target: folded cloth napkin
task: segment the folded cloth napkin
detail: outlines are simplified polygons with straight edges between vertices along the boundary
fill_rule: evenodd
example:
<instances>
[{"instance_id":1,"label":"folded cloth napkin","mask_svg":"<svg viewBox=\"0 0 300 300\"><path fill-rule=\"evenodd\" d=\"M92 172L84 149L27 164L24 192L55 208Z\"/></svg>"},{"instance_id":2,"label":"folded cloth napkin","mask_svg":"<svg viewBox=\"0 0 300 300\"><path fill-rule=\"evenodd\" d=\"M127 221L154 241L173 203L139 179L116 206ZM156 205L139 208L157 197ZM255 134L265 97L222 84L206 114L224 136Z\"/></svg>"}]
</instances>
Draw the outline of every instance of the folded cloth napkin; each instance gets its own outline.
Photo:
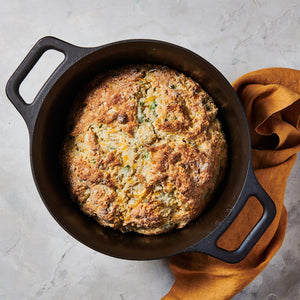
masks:
<instances>
[{"instance_id":1,"label":"folded cloth napkin","mask_svg":"<svg viewBox=\"0 0 300 300\"><path fill-rule=\"evenodd\" d=\"M277 211L275 219L267 230L244 260L236 264L229 264L204 254L198 253L183 254L173 257L170 261L170 267L175 276L175 283L163 300L178 299L202 299L209 300L230 299L245 287L263 270L280 247L284 239L287 222L287 212L283 204L286 182L296 158L297 153L300 149L300 71L283 68L270 68L252 72L243 76L234 82L233 86L243 104L249 123L252 142L252 161L257 179L275 203ZM262 212L262 208L256 198L251 197L235 221L224 234L218 242L219 246L228 250L235 250L247 234L258 220Z\"/></svg>"}]
</instances>

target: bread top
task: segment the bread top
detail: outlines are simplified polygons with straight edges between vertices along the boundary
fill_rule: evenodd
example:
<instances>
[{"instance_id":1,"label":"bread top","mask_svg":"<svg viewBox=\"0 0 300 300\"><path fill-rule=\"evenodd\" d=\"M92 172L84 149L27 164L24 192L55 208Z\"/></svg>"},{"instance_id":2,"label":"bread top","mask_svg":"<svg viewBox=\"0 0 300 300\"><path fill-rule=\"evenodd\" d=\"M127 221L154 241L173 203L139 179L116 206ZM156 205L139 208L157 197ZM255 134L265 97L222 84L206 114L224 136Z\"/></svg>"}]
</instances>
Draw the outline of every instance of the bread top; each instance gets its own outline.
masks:
<instances>
[{"instance_id":1,"label":"bread top","mask_svg":"<svg viewBox=\"0 0 300 300\"><path fill-rule=\"evenodd\" d=\"M227 161L227 145L220 123L217 118L217 109L211 97L194 80L166 66L154 65L136 65L124 67L101 74L88 85L76 101L69 118L69 129L61 154L64 177L72 197L85 213L95 218L101 225L108 226L123 232L134 231L147 235L163 233L176 228L181 228L198 216L206 207L213 193L222 179Z\"/></svg>"}]
</instances>

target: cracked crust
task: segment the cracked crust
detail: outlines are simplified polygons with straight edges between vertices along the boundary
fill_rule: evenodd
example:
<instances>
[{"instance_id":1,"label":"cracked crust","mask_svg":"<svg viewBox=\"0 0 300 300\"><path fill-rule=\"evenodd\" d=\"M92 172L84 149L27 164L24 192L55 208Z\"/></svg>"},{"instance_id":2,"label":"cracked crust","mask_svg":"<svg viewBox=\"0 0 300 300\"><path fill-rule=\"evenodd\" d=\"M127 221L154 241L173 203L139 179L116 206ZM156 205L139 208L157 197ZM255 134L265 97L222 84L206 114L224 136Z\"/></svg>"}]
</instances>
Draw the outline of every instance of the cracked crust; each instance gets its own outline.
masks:
<instances>
[{"instance_id":1,"label":"cracked crust","mask_svg":"<svg viewBox=\"0 0 300 300\"><path fill-rule=\"evenodd\" d=\"M192 79L164 66L152 65L136 65L110 71L100 76L90 83L78 98L69 119L69 131L64 143L61 155L64 174L71 196L80 206L85 213L95 218L101 225L108 226L123 232L134 231L147 235L163 233L175 228L181 228L198 216L205 208L217 186L223 177L227 159L227 146L220 122L216 119L217 109L211 97Z\"/></svg>"}]
</instances>

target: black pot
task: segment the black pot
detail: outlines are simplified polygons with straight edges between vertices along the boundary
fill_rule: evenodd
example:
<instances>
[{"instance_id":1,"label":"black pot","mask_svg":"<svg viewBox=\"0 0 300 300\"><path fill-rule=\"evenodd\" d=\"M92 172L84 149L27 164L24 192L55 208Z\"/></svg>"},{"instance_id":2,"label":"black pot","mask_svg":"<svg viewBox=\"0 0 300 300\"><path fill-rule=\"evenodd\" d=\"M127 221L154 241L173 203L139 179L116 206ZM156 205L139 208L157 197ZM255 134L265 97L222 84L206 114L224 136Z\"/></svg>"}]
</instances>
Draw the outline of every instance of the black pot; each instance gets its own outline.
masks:
<instances>
[{"instance_id":1,"label":"black pot","mask_svg":"<svg viewBox=\"0 0 300 300\"><path fill-rule=\"evenodd\" d=\"M46 207L61 226L76 239L95 250L105 254L119 258L141 260L162 258L185 252L196 251L208 254L224 261L233 263L241 261L253 247L274 219L276 211L274 203L257 181L252 168L250 135L246 117L239 99L229 83L218 70L202 58L189 50L166 42L151 40L125 40L93 48L81 48L52 37L45 37L37 42L9 80L6 87L7 96L22 116L28 127L31 145L30 152L32 172L37 187ZM178 70L198 81L206 91L210 93L219 108L219 117L222 121L229 146L229 163L226 178L221 187L215 194L211 205L204 213L183 229L156 236L146 236L134 233L123 233L102 227L95 221L82 213L77 204L71 200L61 178L61 172L58 157L64 132L66 116L78 91L97 74L109 68L132 63L147 63L162 64ZM263 207L263 215L236 251L227 251L218 247L216 242L237 216L251 195L256 195ZM47 81L31 104L26 104L19 93L20 84L36 63L43 53L51 48L63 53L66 57Z\"/></svg>"}]
</instances>

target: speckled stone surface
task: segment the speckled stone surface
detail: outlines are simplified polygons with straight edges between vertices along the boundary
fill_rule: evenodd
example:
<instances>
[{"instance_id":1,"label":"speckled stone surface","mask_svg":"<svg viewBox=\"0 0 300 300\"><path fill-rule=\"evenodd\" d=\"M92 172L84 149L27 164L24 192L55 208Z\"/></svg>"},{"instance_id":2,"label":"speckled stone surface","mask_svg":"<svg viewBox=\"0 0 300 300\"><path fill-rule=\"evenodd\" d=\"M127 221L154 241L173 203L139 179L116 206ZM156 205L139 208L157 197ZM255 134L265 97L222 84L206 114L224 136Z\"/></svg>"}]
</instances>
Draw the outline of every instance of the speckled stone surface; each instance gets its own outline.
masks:
<instances>
[{"instance_id":1,"label":"speckled stone surface","mask_svg":"<svg viewBox=\"0 0 300 300\"><path fill-rule=\"evenodd\" d=\"M231 82L243 74L257 69L269 67L287 67L300 69L300 2L275 0L233 1L184 1L174 0L132 1L128 0L102 1L55 0L47 1L2 0L0 12L0 112L0 255L0 299L119 299L123 300L144 299L159 299L168 292L174 280L173 275L168 267L168 260L141 262L120 260L97 253L81 244L68 235L51 216L43 204L35 187L30 169L28 135L24 121L5 97L4 87L9 77L36 41L43 36L52 35L81 46L96 46L118 40L130 38L149 38L165 40L191 49L215 65ZM286 237L282 247L265 270L233 300L276 299L292 300L300 298L300 254L299 239L300 159L298 158L288 182L284 201L289 214L289 220ZM21 92L29 101L45 79L45 72L52 70L58 59L52 52L47 62L30 77Z\"/></svg>"}]
</instances>

